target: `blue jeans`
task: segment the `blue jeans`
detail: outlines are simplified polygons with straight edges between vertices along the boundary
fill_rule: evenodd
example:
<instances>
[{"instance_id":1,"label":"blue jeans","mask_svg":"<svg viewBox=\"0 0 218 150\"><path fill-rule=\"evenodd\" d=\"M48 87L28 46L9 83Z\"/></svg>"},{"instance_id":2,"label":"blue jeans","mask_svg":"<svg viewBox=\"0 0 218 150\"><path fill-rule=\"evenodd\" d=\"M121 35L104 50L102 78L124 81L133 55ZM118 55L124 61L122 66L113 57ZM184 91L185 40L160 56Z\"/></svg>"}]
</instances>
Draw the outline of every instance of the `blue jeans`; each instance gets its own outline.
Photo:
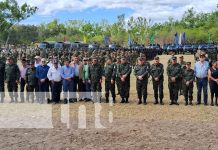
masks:
<instances>
[{"instance_id":1,"label":"blue jeans","mask_svg":"<svg viewBox=\"0 0 218 150\"><path fill-rule=\"evenodd\" d=\"M197 94L197 102L200 103L201 103L201 97L202 89L203 87L204 100L204 104L207 104L208 96L207 90L208 84L208 79L206 78L199 79L198 77L197 82L197 91L198 89Z\"/></svg>"},{"instance_id":2,"label":"blue jeans","mask_svg":"<svg viewBox=\"0 0 218 150\"><path fill-rule=\"evenodd\" d=\"M69 95L69 99L75 98L73 96L74 91L73 93L74 87L74 81L73 80L67 81L69 80L63 80L63 87L64 95L64 99L67 99L68 97L68 92L70 92Z\"/></svg>"},{"instance_id":3,"label":"blue jeans","mask_svg":"<svg viewBox=\"0 0 218 150\"><path fill-rule=\"evenodd\" d=\"M87 81L89 80L85 80L85 98L91 99L91 84Z\"/></svg>"}]
</instances>

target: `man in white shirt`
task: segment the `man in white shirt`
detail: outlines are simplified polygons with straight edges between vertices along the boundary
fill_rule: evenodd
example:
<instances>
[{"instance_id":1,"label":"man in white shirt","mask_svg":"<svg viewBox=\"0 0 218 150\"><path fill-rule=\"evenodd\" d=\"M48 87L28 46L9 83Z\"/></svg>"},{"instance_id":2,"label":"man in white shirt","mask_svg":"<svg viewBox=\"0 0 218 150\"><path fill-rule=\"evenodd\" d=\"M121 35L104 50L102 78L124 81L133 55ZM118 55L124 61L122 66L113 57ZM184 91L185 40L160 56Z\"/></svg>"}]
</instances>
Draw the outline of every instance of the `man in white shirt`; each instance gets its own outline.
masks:
<instances>
[{"instance_id":1,"label":"man in white shirt","mask_svg":"<svg viewBox=\"0 0 218 150\"><path fill-rule=\"evenodd\" d=\"M21 103L24 103L24 90L26 83L25 79L26 73L28 67L27 66L26 59L22 59L22 64L19 68L20 74L20 93Z\"/></svg>"},{"instance_id":2,"label":"man in white shirt","mask_svg":"<svg viewBox=\"0 0 218 150\"><path fill-rule=\"evenodd\" d=\"M58 66L58 61L56 60L53 61L53 66L50 68L49 69L47 76L52 85L52 100L54 104L56 104L60 102L60 95L62 88L62 82L61 71L62 71L61 67Z\"/></svg>"}]
</instances>

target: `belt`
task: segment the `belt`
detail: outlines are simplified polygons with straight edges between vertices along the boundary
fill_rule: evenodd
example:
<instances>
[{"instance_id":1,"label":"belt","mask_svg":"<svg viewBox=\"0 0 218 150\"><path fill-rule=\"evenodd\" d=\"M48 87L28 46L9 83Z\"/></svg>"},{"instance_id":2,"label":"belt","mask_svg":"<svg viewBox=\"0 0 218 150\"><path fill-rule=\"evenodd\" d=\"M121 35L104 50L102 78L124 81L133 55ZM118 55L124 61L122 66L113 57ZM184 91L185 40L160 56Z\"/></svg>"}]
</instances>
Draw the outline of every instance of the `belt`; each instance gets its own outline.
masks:
<instances>
[{"instance_id":1,"label":"belt","mask_svg":"<svg viewBox=\"0 0 218 150\"><path fill-rule=\"evenodd\" d=\"M208 77L204 77L202 78L196 77L198 81L199 80L208 79Z\"/></svg>"}]
</instances>

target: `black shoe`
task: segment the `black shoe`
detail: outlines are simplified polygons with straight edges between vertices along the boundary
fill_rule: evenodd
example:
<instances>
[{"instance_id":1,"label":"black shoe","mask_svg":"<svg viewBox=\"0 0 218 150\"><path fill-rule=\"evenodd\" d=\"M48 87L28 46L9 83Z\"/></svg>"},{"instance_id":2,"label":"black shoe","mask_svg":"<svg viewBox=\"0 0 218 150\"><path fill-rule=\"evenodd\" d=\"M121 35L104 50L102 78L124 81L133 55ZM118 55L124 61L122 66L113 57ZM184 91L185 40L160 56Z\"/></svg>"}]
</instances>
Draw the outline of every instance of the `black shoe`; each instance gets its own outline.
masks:
<instances>
[{"instance_id":1,"label":"black shoe","mask_svg":"<svg viewBox=\"0 0 218 150\"><path fill-rule=\"evenodd\" d=\"M193 106L193 103L191 102L189 102L189 105Z\"/></svg>"},{"instance_id":2,"label":"black shoe","mask_svg":"<svg viewBox=\"0 0 218 150\"><path fill-rule=\"evenodd\" d=\"M189 105L188 104L188 102L185 102L185 106Z\"/></svg>"},{"instance_id":3,"label":"black shoe","mask_svg":"<svg viewBox=\"0 0 218 150\"><path fill-rule=\"evenodd\" d=\"M214 103L211 103L211 106L214 106Z\"/></svg>"},{"instance_id":4,"label":"black shoe","mask_svg":"<svg viewBox=\"0 0 218 150\"><path fill-rule=\"evenodd\" d=\"M159 101L155 100L154 105L158 104L158 102Z\"/></svg>"},{"instance_id":5,"label":"black shoe","mask_svg":"<svg viewBox=\"0 0 218 150\"><path fill-rule=\"evenodd\" d=\"M208 106L208 104L206 103L204 103L204 106Z\"/></svg>"},{"instance_id":6,"label":"black shoe","mask_svg":"<svg viewBox=\"0 0 218 150\"><path fill-rule=\"evenodd\" d=\"M164 105L162 98L160 101L160 105Z\"/></svg>"},{"instance_id":7,"label":"black shoe","mask_svg":"<svg viewBox=\"0 0 218 150\"><path fill-rule=\"evenodd\" d=\"M125 103L125 99L123 97L120 103Z\"/></svg>"},{"instance_id":8,"label":"black shoe","mask_svg":"<svg viewBox=\"0 0 218 150\"><path fill-rule=\"evenodd\" d=\"M173 103L176 105L179 105L179 103L177 102Z\"/></svg>"},{"instance_id":9,"label":"black shoe","mask_svg":"<svg viewBox=\"0 0 218 150\"><path fill-rule=\"evenodd\" d=\"M66 99L64 99L64 104L67 104L68 102L68 100Z\"/></svg>"},{"instance_id":10,"label":"black shoe","mask_svg":"<svg viewBox=\"0 0 218 150\"><path fill-rule=\"evenodd\" d=\"M125 103L129 103L128 100L128 99L127 97Z\"/></svg>"},{"instance_id":11,"label":"black shoe","mask_svg":"<svg viewBox=\"0 0 218 150\"><path fill-rule=\"evenodd\" d=\"M142 101L139 100L137 104L139 105L142 104Z\"/></svg>"},{"instance_id":12,"label":"black shoe","mask_svg":"<svg viewBox=\"0 0 218 150\"><path fill-rule=\"evenodd\" d=\"M171 102L170 103L169 105L173 105L175 103Z\"/></svg>"},{"instance_id":13,"label":"black shoe","mask_svg":"<svg viewBox=\"0 0 218 150\"><path fill-rule=\"evenodd\" d=\"M196 105L201 105L200 101L199 103L198 101Z\"/></svg>"},{"instance_id":14,"label":"black shoe","mask_svg":"<svg viewBox=\"0 0 218 150\"><path fill-rule=\"evenodd\" d=\"M147 105L147 102L142 103L145 105Z\"/></svg>"},{"instance_id":15,"label":"black shoe","mask_svg":"<svg viewBox=\"0 0 218 150\"><path fill-rule=\"evenodd\" d=\"M69 103L74 103L75 99L69 99Z\"/></svg>"}]
</instances>

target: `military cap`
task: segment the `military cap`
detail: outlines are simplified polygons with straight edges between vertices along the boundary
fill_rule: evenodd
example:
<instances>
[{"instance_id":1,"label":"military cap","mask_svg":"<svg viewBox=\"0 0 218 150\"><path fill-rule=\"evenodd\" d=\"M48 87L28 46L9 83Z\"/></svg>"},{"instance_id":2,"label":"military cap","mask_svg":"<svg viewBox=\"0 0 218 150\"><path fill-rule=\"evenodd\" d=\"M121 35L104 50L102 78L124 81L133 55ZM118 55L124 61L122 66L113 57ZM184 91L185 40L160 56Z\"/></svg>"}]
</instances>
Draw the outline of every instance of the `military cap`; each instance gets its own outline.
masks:
<instances>
[{"instance_id":1,"label":"military cap","mask_svg":"<svg viewBox=\"0 0 218 150\"><path fill-rule=\"evenodd\" d=\"M115 58L117 59L121 59L121 57L119 56L117 57Z\"/></svg>"},{"instance_id":2,"label":"military cap","mask_svg":"<svg viewBox=\"0 0 218 150\"><path fill-rule=\"evenodd\" d=\"M159 57L157 56L153 58L156 60L159 60Z\"/></svg>"},{"instance_id":3,"label":"military cap","mask_svg":"<svg viewBox=\"0 0 218 150\"><path fill-rule=\"evenodd\" d=\"M105 58L106 60L110 59L111 61L112 57L109 56Z\"/></svg>"},{"instance_id":4,"label":"military cap","mask_svg":"<svg viewBox=\"0 0 218 150\"><path fill-rule=\"evenodd\" d=\"M35 59L40 59L42 57L38 56L35 56Z\"/></svg>"},{"instance_id":5,"label":"military cap","mask_svg":"<svg viewBox=\"0 0 218 150\"><path fill-rule=\"evenodd\" d=\"M97 57L92 57L92 60L97 60Z\"/></svg>"},{"instance_id":6,"label":"military cap","mask_svg":"<svg viewBox=\"0 0 218 150\"><path fill-rule=\"evenodd\" d=\"M186 65L191 65L191 62L186 62Z\"/></svg>"},{"instance_id":7,"label":"military cap","mask_svg":"<svg viewBox=\"0 0 218 150\"><path fill-rule=\"evenodd\" d=\"M173 55L172 60L177 60L177 58L178 57L174 56Z\"/></svg>"},{"instance_id":8,"label":"military cap","mask_svg":"<svg viewBox=\"0 0 218 150\"><path fill-rule=\"evenodd\" d=\"M85 57L84 59L83 57L83 61L87 61L89 59Z\"/></svg>"},{"instance_id":9,"label":"military cap","mask_svg":"<svg viewBox=\"0 0 218 150\"><path fill-rule=\"evenodd\" d=\"M126 57L124 56L122 56L121 59L126 60Z\"/></svg>"}]
</instances>

